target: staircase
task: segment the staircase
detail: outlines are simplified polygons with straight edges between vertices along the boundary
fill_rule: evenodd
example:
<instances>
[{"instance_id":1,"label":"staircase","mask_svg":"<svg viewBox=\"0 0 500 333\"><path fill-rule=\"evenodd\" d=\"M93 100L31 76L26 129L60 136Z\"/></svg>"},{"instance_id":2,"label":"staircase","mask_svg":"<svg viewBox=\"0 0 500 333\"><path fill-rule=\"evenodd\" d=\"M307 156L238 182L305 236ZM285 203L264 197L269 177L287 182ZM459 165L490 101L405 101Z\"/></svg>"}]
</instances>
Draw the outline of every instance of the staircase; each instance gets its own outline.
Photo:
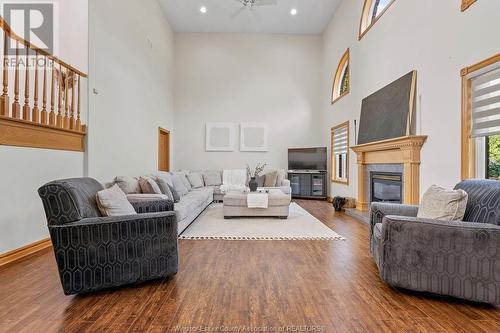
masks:
<instances>
[{"instance_id":1,"label":"staircase","mask_svg":"<svg viewBox=\"0 0 500 333\"><path fill-rule=\"evenodd\" d=\"M85 151L84 141L86 132L86 125L82 123L81 114L81 81L87 78L87 74L75 68L19 36L14 32L0 15L0 24L3 34L3 65L2 93L0 97L0 145L5 145L75 151ZM9 54L9 49L15 50L15 54Z\"/></svg>"}]
</instances>

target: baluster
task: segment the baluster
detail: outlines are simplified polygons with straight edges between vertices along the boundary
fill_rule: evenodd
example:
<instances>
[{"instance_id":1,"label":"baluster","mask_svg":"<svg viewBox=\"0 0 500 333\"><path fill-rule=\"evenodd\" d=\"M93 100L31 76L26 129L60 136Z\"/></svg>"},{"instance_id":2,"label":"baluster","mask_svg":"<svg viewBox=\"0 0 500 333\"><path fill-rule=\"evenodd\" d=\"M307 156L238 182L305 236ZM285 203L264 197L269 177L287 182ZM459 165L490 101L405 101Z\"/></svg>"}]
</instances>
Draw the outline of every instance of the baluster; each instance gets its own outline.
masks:
<instances>
[{"instance_id":1,"label":"baluster","mask_svg":"<svg viewBox=\"0 0 500 333\"><path fill-rule=\"evenodd\" d=\"M40 121L40 114L38 104L38 100L39 96L38 91L39 87L38 86L38 78L39 80L38 71L38 51L36 51L35 62L35 75L34 96L34 106L32 110L32 122L39 123Z\"/></svg>"},{"instance_id":2,"label":"baluster","mask_svg":"<svg viewBox=\"0 0 500 333\"><path fill-rule=\"evenodd\" d=\"M63 90L62 92L63 79L62 70L62 66L60 63L59 68L59 77L58 82L59 80L58 97L58 106L57 123L57 127L62 128L64 124L63 123L62 104L62 96Z\"/></svg>"},{"instance_id":3,"label":"baluster","mask_svg":"<svg viewBox=\"0 0 500 333\"><path fill-rule=\"evenodd\" d=\"M82 126L80 117L81 115L81 100L80 95L81 91L80 86L80 75L78 75L78 94L77 115L76 126L76 130L80 132L82 131Z\"/></svg>"},{"instance_id":4,"label":"baluster","mask_svg":"<svg viewBox=\"0 0 500 333\"><path fill-rule=\"evenodd\" d=\"M43 100L42 104L41 121L42 124L45 125L47 124L47 116L48 118L47 111L47 57L45 57L44 59L44 63L43 84Z\"/></svg>"},{"instance_id":5,"label":"baluster","mask_svg":"<svg viewBox=\"0 0 500 333\"><path fill-rule=\"evenodd\" d=\"M68 94L69 76L69 72L67 69L66 71L65 83L64 88L65 100L64 109L65 113L64 120L64 128L69 129L70 125L69 124L69 107Z\"/></svg>"},{"instance_id":6,"label":"baluster","mask_svg":"<svg viewBox=\"0 0 500 333\"><path fill-rule=\"evenodd\" d=\"M56 84L55 79L56 72L55 65L54 61L52 61L51 76L51 110L49 114L49 126L56 126L55 101L55 88Z\"/></svg>"},{"instance_id":7,"label":"baluster","mask_svg":"<svg viewBox=\"0 0 500 333\"><path fill-rule=\"evenodd\" d=\"M14 101L12 105L12 117L18 119L22 118L21 117L21 109L19 101L19 43L16 39L16 59L15 72L14 93Z\"/></svg>"},{"instance_id":8,"label":"baluster","mask_svg":"<svg viewBox=\"0 0 500 333\"><path fill-rule=\"evenodd\" d=\"M30 119L30 115L29 94L29 49L26 45L26 55L25 72L26 70L25 79L25 100L23 108L23 119L27 121L31 120Z\"/></svg>"},{"instance_id":9,"label":"baluster","mask_svg":"<svg viewBox=\"0 0 500 333\"><path fill-rule=\"evenodd\" d=\"M9 107L8 84L8 42L10 37L4 32L4 46L3 69L3 93L0 97L0 116L9 116Z\"/></svg>"},{"instance_id":10,"label":"baluster","mask_svg":"<svg viewBox=\"0 0 500 333\"><path fill-rule=\"evenodd\" d=\"M74 106L75 100L75 85L74 74L75 73L71 72L71 104L70 123L70 129L73 130L75 129L75 110Z\"/></svg>"}]
</instances>

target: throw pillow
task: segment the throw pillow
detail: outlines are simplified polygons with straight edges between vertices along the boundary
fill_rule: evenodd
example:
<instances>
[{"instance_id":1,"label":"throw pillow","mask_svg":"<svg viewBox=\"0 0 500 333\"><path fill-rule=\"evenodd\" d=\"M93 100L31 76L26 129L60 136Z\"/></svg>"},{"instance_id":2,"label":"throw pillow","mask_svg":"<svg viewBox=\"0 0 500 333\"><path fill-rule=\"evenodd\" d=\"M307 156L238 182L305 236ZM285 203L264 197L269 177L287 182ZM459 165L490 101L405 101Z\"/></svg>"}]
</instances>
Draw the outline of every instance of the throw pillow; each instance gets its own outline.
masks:
<instances>
[{"instance_id":1,"label":"throw pillow","mask_svg":"<svg viewBox=\"0 0 500 333\"><path fill-rule=\"evenodd\" d=\"M174 201L173 199L173 195L170 189L170 185L164 177L158 177L155 179L162 193L163 194L167 196L170 200Z\"/></svg>"},{"instance_id":2,"label":"throw pillow","mask_svg":"<svg viewBox=\"0 0 500 333\"><path fill-rule=\"evenodd\" d=\"M197 173L189 173L187 177L191 185L194 189L203 187L204 185L203 179L201 174Z\"/></svg>"},{"instance_id":3,"label":"throw pillow","mask_svg":"<svg viewBox=\"0 0 500 333\"><path fill-rule=\"evenodd\" d=\"M169 185L169 188L172 194L174 203L178 203L180 201L180 197L176 190L174 188Z\"/></svg>"},{"instance_id":4,"label":"throw pillow","mask_svg":"<svg viewBox=\"0 0 500 333\"><path fill-rule=\"evenodd\" d=\"M460 221L464 218L467 203L468 195L464 190L449 190L433 185L424 193L418 213L417 217L419 218L434 219L446 221Z\"/></svg>"},{"instance_id":5,"label":"throw pillow","mask_svg":"<svg viewBox=\"0 0 500 333\"><path fill-rule=\"evenodd\" d=\"M162 173L158 173L155 178L161 179L165 182L171 186L173 186L172 175L170 173L160 172Z\"/></svg>"},{"instance_id":6,"label":"throw pillow","mask_svg":"<svg viewBox=\"0 0 500 333\"><path fill-rule=\"evenodd\" d=\"M286 179L287 175L285 170L281 169L277 170L277 176L276 185L274 185L278 187L282 186L284 180Z\"/></svg>"},{"instance_id":7,"label":"throw pillow","mask_svg":"<svg viewBox=\"0 0 500 333\"><path fill-rule=\"evenodd\" d=\"M192 187L187 177L187 173L183 171L179 171L181 172L174 172L173 174L178 176L182 182L184 186L187 190L188 192L192 190ZM175 185L174 186L175 188Z\"/></svg>"},{"instance_id":8,"label":"throw pillow","mask_svg":"<svg viewBox=\"0 0 500 333\"><path fill-rule=\"evenodd\" d=\"M260 175L262 176L257 176L256 179L258 186L259 187L264 187L265 185L266 176L264 175Z\"/></svg>"},{"instance_id":9,"label":"throw pillow","mask_svg":"<svg viewBox=\"0 0 500 333\"><path fill-rule=\"evenodd\" d=\"M181 197L185 195L189 192L183 182L181 176L174 174L172 177L173 187L175 190ZM185 178L183 175L182 177Z\"/></svg>"},{"instance_id":10,"label":"throw pillow","mask_svg":"<svg viewBox=\"0 0 500 333\"><path fill-rule=\"evenodd\" d=\"M132 194L141 193L141 188L139 183L139 179L135 177L123 176L117 176L114 181L120 188L125 194Z\"/></svg>"},{"instance_id":11,"label":"throw pillow","mask_svg":"<svg viewBox=\"0 0 500 333\"><path fill-rule=\"evenodd\" d=\"M108 189L100 191L96 194L96 200L98 207L100 211L103 216L116 216L135 215L137 214L135 210L128 200L126 195L120 188L116 183L115 185Z\"/></svg>"},{"instance_id":12,"label":"throw pillow","mask_svg":"<svg viewBox=\"0 0 500 333\"><path fill-rule=\"evenodd\" d=\"M276 171L265 174L265 178L264 187L275 187L278 174L277 171Z\"/></svg>"},{"instance_id":13,"label":"throw pillow","mask_svg":"<svg viewBox=\"0 0 500 333\"><path fill-rule=\"evenodd\" d=\"M148 177L140 177L139 182L143 193L148 194L162 194L162 192L158 185L152 178Z\"/></svg>"},{"instance_id":14,"label":"throw pillow","mask_svg":"<svg viewBox=\"0 0 500 333\"><path fill-rule=\"evenodd\" d=\"M222 185L222 178L220 172L214 171L203 172L203 179L206 187L207 186L218 186Z\"/></svg>"}]
</instances>

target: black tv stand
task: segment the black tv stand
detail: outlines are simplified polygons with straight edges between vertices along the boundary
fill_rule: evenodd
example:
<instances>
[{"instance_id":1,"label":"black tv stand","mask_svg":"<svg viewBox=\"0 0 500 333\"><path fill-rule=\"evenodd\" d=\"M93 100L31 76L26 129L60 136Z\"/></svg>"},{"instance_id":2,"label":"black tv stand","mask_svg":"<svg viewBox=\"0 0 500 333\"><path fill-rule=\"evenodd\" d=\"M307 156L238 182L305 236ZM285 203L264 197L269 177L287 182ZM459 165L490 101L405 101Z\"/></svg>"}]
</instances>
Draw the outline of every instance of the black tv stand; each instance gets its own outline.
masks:
<instances>
[{"instance_id":1,"label":"black tv stand","mask_svg":"<svg viewBox=\"0 0 500 333\"><path fill-rule=\"evenodd\" d=\"M327 199L327 172L322 170L290 170L288 173L288 178L290 181L292 192L292 197L295 198L316 199L320 199L324 200Z\"/></svg>"}]
</instances>

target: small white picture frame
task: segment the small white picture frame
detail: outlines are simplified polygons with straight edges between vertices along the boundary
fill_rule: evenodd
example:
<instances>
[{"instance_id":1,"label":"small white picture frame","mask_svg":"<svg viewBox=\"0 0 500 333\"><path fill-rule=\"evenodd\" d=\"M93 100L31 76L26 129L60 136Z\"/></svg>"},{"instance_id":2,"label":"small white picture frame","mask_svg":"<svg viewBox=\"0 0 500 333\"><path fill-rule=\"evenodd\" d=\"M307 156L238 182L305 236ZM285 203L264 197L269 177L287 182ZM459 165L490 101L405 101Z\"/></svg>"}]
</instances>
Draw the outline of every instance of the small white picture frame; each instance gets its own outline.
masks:
<instances>
[{"instance_id":1,"label":"small white picture frame","mask_svg":"<svg viewBox=\"0 0 500 333\"><path fill-rule=\"evenodd\" d=\"M209 152L213 151L226 152L230 152L235 150L235 139L236 125L233 123L206 123L206 151Z\"/></svg>"},{"instance_id":2,"label":"small white picture frame","mask_svg":"<svg viewBox=\"0 0 500 333\"><path fill-rule=\"evenodd\" d=\"M268 124L264 123L241 123L240 128L240 151L245 152L268 152L268 137L269 131Z\"/></svg>"}]
</instances>

